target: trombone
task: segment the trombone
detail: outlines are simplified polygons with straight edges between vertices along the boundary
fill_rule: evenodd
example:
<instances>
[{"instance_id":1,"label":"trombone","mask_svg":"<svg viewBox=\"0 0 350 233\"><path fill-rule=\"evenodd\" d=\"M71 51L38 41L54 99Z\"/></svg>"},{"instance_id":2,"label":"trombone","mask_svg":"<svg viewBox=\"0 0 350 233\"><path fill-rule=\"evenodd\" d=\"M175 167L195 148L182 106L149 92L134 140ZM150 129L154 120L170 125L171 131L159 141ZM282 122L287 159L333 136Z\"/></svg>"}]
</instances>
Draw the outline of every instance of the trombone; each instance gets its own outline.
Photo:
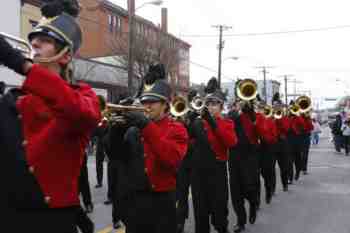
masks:
<instances>
[{"instance_id":1,"label":"trombone","mask_svg":"<svg viewBox=\"0 0 350 233\"><path fill-rule=\"evenodd\" d=\"M30 44L25 40L22 39L18 37L13 36L4 32L0 32L0 36L2 36L12 44L16 44L14 46L15 49L19 51L25 55L26 55L29 59L32 53L32 48Z\"/></svg>"}]
</instances>

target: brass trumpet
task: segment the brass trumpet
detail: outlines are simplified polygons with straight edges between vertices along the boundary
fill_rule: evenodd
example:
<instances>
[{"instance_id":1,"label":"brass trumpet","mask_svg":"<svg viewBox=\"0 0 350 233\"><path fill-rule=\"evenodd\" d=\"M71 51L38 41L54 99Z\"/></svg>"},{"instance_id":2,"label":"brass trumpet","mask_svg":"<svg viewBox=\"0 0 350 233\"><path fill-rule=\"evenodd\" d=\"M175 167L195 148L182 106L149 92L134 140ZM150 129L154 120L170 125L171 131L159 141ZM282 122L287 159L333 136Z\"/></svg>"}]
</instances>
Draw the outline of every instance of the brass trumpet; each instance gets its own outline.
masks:
<instances>
[{"instance_id":1,"label":"brass trumpet","mask_svg":"<svg viewBox=\"0 0 350 233\"><path fill-rule=\"evenodd\" d=\"M269 118L273 116L273 108L269 105L266 104L263 108L263 112L266 118Z\"/></svg>"},{"instance_id":2,"label":"brass trumpet","mask_svg":"<svg viewBox=\"0 0 350 233\"><path fill-rule=\"evenodd\" d=\"M300 111L300 106L298 104L294 104L288 108L289 112L294 115L299 115Z\"/></svg>"},{"instance_id":3,"label":"brass trumpet","mask_svg":"<svg viewBox=\"0 0 350 233\"><path fill-rule=\"evenodd\" d=\"M119 105L108 103L106 105L107 110L111 112L121 112L138 111L145 112L150 111L146 108L141 106L127 105Z\"/></svg>"},{"instance_id":4,"label":"brass trumpet","mask_svg":"<svg viewBox=\"0 0 350 233\"><path fill-rule=\"evenodd\" d=\"M298 97L296 101L296 104L299 105L300 109L300 113L306 113L310 111L312 107L311 104L311 99L307 96L303 95L303 96Z\"/></svg>"},{"instance_id":5,"label":"brass trumpet","mask_svg":"<svg viewBox=\"0 0 350 233\"><path fill-rule=\"evenodd\" d=\"M195 97L194 97L190 104L190 106L194 111L199 112L205 107L205 103L203 99L201 97L197 96Z\"/></svg>"},{"instance_id":6,"label":"brass trumpet","mask_svg":"<svg viewBox=\"0 0 350 233\"><path fill-rule=\"evenodd\" d=\"M22 39L8 34L4 32L0 32L0 36L2 36L13 45L15 49L16 49L22 53L27 57L30 58L30 57L32 53L32 48L30 44L26 41Z\"/></svg>"},{"instance_id":7,"label":"brass trumpet","mask_svg":"<svg viewBox=\"0 0 350 233\"><path fill-rule=\"evenodd\" d=\"M273 113L274 118L277 119L281 119L283 116L283 108L279 107L278 108L274 108Z\"/></svg>"},{"instance_id":8,"label":"brass trumpet","mask_svg":"<svg viewBox=\"0 0 350 233\"><path fill-rule=\"evenodd\" d=\"M246 101L250 101L255 99L258 93L257 90L257 84L254 80L250 79L244 79L239 82L236 88L236 91L237 95L241 100Z\"/></svg>"},{"instance_id":9,"label":"brass trumpet","mask_svg":"<svg viewBox=\"0 0 350 233\"><path fill-rule=\"evenodd\" d=\"M172 101L170 105L170 113L175 117L181 117L185 115L189 110L188 103L186 99L184 97L180 96L176 96Z\"/></svg>"},{"instance_id":10,"label":"brass trumpet","mask_svg":"<svg viewBox=\"0 0 350 233\"><path fill-rule=\"evenodd\" d=\"M124 124L126 123L124 119L121 117L123 113L133 111L147 112L150 110L146 108L141 106L127 105L118 105L110 103L108 103L106 104L106 108L102 113L103 118L102 120L99 124L99 126L102 126L104 121L110 124Z\"/></svg>"}]
</instances>

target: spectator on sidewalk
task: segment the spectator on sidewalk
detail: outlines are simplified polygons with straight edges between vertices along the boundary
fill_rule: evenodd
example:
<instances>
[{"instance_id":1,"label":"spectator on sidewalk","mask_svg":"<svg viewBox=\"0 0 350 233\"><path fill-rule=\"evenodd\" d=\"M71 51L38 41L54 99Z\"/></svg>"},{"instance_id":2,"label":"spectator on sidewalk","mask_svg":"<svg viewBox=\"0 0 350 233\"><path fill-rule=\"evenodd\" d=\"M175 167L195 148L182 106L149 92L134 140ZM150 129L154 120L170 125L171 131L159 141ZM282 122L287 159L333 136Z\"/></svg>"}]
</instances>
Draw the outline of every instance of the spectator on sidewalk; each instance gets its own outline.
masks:
<instances>
[{"instance_id":1,"label":"spectator on sidewalk","mask_svg":"<svg viewBox=\"0 0 350 233\"><path fill-rule=\"evenodd\" d=\"M340 114L339 113L336 117L336 119L332 126L332 133L334 136L334 140L335 148L337 152L341 152L341 148L343 143L343 137L341 128L342 126L342 118Z\"/></svg>"},{"instance_id":2,"label":"spectator on sidewalk","mask_svg":"<svg viewBox=\"0 0 350 233\"><path fill-rule=\"evenodd\" d=\"M319 134L322 132L321 127L318 121L314 118L312 120L313 127L312 136L312 144L314 145L318 145L319 143Z\"/></svg>"},{"instance_id":3,"label":"spectator on sidewalk","mask_svg":"<svg viewBox=\"0 0 350 233\"><path fill-rule=\"evenodd\" d=\"M0 82L0 97L4 95L5 93L6 86L5 82L1 81Z\"/></svg>"},{"instance_id":4,"label":"spectator on sidewalk","mask_svg":"<svg viewBox=\"0 0 350 233\"><path fill-rule=\"evenodd\" d=\"M347 119L342 126L342 131L344 139L344 143L345 151L346 156L350 155L349 154L350 135L350 119Z\"/></svg>"}]
</instances>

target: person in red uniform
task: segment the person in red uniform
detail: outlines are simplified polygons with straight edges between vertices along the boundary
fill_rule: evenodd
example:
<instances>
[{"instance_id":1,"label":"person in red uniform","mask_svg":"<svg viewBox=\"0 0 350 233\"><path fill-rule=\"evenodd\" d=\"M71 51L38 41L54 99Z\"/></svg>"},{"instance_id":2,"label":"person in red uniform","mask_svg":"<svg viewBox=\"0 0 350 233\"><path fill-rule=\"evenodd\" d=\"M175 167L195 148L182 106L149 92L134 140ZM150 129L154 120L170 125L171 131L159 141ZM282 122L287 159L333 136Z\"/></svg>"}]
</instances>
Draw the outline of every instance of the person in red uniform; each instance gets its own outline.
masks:
<instances>
[{"instance_id":1,"label":"person in red uniform","mask_svg":"<svg viewBox=\"0 0 350 233\"><path fill-rule=\"evenodd\" d=\"M119 117L125 120L126 125L116 124L112 127L109 133L108 153L114 156L119 161L117 181L117 197L120 203L118 211L120 212L122 220L126 226L126 232L137 233L145 232L160 233L168 232L171 233L176 233L176 177L180 162L184 157L187 151L188 139L188 135L185 127L180 123L172 119L169 115L169 103L171 95L171 89L169 84L164 80L166 75L164 66L160 64L151 67L144 79L145 84L144 89L139 99L142 105L148 110L145 114L140 112L128 112Z\"/></svg>"},{"instance_id":2,"label":"person in red uniform","mask_svg":"<svg viewBox=\"0 0 350 233\"><path fill-rule=\"evenodd\" d=\"M211 217L211 222L218 233L226 233L228 229L228 189L227 164L229 148L237 144L237 138L234 129L234 125L231 120L223 118L221 114L225 97L218 85L216 78L210 79L206 88L205 106L202 111L200 117L196 117L196 113L193 112L189 129L190 135L193 140L192 168L191 177L191 188L195 219L195 233L210 233L210 228L209 217Z\"/></svg>"},{"instance_id":3,"label":"person in red uniform","mask_svg":"<svg viewBox=\"0 0 350 233\"><path fill-rule=\"evenodd\" d=\"M249 223L254 224L256 220L257 214L258 181L259 177L258 170L258 150L262 139L268 142L272 142L273 140L266 126L264 117L260 113L256 113L254 107L254 98L253 100L241 102L241 112L234 120L238 143L230 150L229 165L230 184L231 198L234 211L237 217L237 224L234 228L234 232L241 232L245 230L245 226L247 222L247 217L244 201L246 198L249 203Z\"/></svg>"},{"instance_id":4,"label":"person in red uniform","mask_svg":"<svg viewBox=\"0 0 350 233\"><path fill-rule=\"evenodd\" d=\"M177 233L183 233L184 231L185 223L189 216L189 195L191 178L192 164L193 145L193 140L189 140L188 149L186 154L180 165L177 175L176 202L177 200ZM185 119L184 124L188 130L190 125L191 120L192 112L187 112L183 119ZM198 94L196 90L190 90L187 99L190 104Z\"/></svg>"},{"instance_id":5,"label":"person in red uniform","mask_svg":"<svg viewBox=\"0 0 350 233\"><path fill-rule=\"evenodd\" d=\"M298 180L300 176L300 173L302 169L302 156L301 158L302 150L302 136L304 132L304 122L299 112L291 111L290 109L289 114L290 128L289 133L288 140L290 144L291 153L290 161L291 159L291 166L289 170L289 183L291 184L293 183L293 179ZM294 102L290 102L290 106L294 106ZM295 177L294 175L294 171L293 164L295 168Z\"/></svg>"},{"instance_id":6,"label":"person in red uniform","mask_svg":"<svg viewBox=\"0 0 350 233\"><path fill-rule=\"evenodd\" d=\"M314 127L313 126L312 122L309 111L308 113L303 113L301 116L303 120L304 124L304 129L302 136L302 155L301 153L302 159L302 170L304 175L309 174L307 173L308 163L309 152L311 141L311 133Z\"/></svg>"},{"instance_id":7,"label":"person in red uniform","mask_svg":"<svg viewBox=\"0 0 350 233\"><path fill-rule=\"evenodd\" d=\"M277 104L274 108L280 110L282 114L281 113L280 117L275 114L275 122L277 129L277 140L275 157L274 164L278 163L280 171L281 182L283 187L284 192L288 191L288 184L289 152L290 151L289 144L287 139L289 128L290 130L290 125L288 117L283 113L283 107L281 103ZM276 184L276 179L275 164L273 167L273 190L275 190Z\"/></svg>"},{"instance_id":8,"label":"person in red uniform","mask_svg":"<svg viewBox=\"0 0 350 233\"><path fill-rule=\"evenodd\" d=\"M271 203L273 192L273 179L274 161L277 139L277 128L275 123L273 119L273 112L272 107L264 104L262 107L261 112L265 118L265 124L269 132L271 140L268 141L262 138L260 146L259 165L259 169L262 176L264 180L265 192L265 200L267 204ZM261 190L260 179L258 179L259 184L258 195L258 210L260 206L260 196Z\"/></svg>"},{"instance_id":9,"label":"person in red uniform","mask_svg":"<svg viewBox=\"0 0 350 233\"><path fill-rule=\"evenodd\" d=\"M29 35L29 40L34 52L34 63L26 59L0 35L0 63L16 72L25 76L24 82L20 88L10 90L0 101L1 118L0 123L0 146L2 166L0 173L2 188L0 199L0 208L6 216L3 226L4 232L69 233L77 232L77 214L80 204L78 194L78 180L85 153L85 149L92 131L97 125L101 117L97 97L93 91L88 85L81 82L75 82L67 69L73 55L81 45L81 31L74 17L78 14L78 3L73 1L71 5L59 9L47 7L54 11L42 11L44 16L54 18L41 22ZM62 12L64 10L72 16Z\"/></svg>"}]
</instances>

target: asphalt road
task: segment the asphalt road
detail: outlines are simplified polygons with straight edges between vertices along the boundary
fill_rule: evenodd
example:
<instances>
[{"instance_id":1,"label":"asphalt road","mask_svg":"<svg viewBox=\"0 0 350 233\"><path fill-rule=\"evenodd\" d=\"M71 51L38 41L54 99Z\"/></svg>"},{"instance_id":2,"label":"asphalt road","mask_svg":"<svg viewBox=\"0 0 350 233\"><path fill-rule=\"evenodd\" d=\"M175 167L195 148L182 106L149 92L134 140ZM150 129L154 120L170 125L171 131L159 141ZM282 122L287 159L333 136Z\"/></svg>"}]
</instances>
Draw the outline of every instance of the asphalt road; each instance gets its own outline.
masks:
<instances>
[{"instance_id":1,"label":"asphalt road","mask_svg":"<svg viewBox=\"0 0 350 233\"><path fill-rule=\"evenodd\" d=\"M252 225L247 225L245 232L250 233L256 232L259 233L350 233L350 157L344 156L344 153L335 153L332 145L329 140L329 130L324 130L321 139L320 144L312 147L310 152L309 175L302 175L300 180L289 188L287 193L283 192L279 180L275 196L270 205L262 204L257 220L256 224ZM111 206L105 206L103 203L106 197L106 179L104 179L104 186L98 190L94 188L96 183L95 172L95 160L91 156L88 163L91 188L95 205L95 209L91 216L96 225L96 233L107 233L114 232L111 227ZM186 222L186 233L194 233L194 227L193 214L191 209L190 219ZM230 214L229 219L230 223L229 228L231 232L236 221L231 204L229 203ZM124 232L124 230L120 230L116 232ZM213 228L211 232L216 232Z\"/></svg>"}]
</instances>

